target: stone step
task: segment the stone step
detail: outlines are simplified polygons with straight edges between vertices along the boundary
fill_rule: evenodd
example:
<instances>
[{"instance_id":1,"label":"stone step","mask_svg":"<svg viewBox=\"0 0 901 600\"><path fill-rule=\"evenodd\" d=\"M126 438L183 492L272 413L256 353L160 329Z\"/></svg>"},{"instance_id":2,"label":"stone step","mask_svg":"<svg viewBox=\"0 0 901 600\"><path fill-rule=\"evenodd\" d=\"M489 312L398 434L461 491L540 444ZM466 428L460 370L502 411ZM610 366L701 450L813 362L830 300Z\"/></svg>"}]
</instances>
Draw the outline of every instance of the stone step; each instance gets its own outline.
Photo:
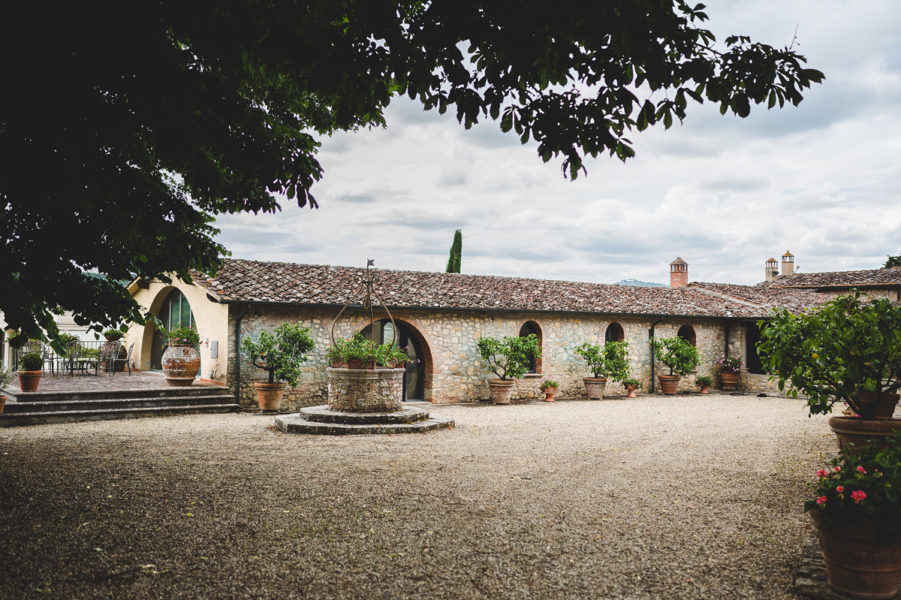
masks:
<instances>
[{"instance_id":1,"label":"stone step","mask_svg":"<svg viewBox=\"0 0 901 600\"><path fill-rule=\"evenodd\" d=\"M224 404L234 403L233 397L229 394L191 395L187 396L152 398L132 398L130 392L126 392L128 397L110 399L68 400L16 402L7 402L4 414L96 410L135 408L148 408L172 406Z\"/></svg>"},{"instance_id":2,"label":"stone step","mask_svg":"<svg viewBox=\"0 0 901 600\"><path fill-rule=\"evenodd\" d=\"M325 423L306 420L297 414L276 417L276 428L286 433L318 434L327 435L382 434L422 433L454 427L454 420L440 417L434 417L412 423L372 424Z\"/></svg>"},{"instance_id":3,"label":"stone step","mask_svg":"<svg viewBox=\"0 0 901 600\"><path fill-rule=\"evenodd\" d=\"M233 397L229 389L221 386L173 386L160 388L142 389L117 389L84 391L32 392L5 392L19 402L55 402L60 401L118 399L123 397L134 398L157 398L212 395L217 394Z\"/></svg>"},{"instance_id":4,"label":"stone step","mask_svg":"<svg viewBox=\"0 0 901 600\"><path fill-rule=\"evenodd\" d=\"M143 407L88 410L70 410L50 412L39 411L35 412L9 413L5 412L0 415L0 427L57 423L64 423L97 420L137 418L202 413L220 413L241 411L239 404L230 403L228 404L212 404L173 406Z\"/></svg>"},{"instance_id":5,"label":"stone step","mask_svg":"<svg viewBox=\"0 0 901 600\"><path fill-rule=\"evenodd\" d=\"M429 412L420 408L406 407L398 411L374 413L353 413L330 410L327 405L300 408L300 416L308 421L320 423L359 425L383 425L413 423L429 419Z\"/></svg>"}]
</instances>

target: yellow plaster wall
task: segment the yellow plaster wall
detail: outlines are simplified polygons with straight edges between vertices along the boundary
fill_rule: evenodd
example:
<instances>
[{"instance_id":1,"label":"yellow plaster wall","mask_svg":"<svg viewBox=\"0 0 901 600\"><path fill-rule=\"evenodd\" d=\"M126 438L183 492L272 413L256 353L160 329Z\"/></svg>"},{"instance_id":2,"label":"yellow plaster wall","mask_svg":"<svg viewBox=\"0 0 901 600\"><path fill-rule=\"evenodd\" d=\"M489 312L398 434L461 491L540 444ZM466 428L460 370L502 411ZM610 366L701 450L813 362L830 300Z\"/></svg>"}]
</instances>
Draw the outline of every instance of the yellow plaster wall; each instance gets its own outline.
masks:
<instances>
[{"instance_id":1,"label":"yellow plaster wall","mask_svg":"<svg viewBox=\"0 0 901 600\"><path fill-rule=\"evenodd\" d=\"M148 289L142 289L135 285L130 288L132 295L141 306L143 312L150 311L157 314L169 292L174 288L182 292L190 304L200 338L201 371L197 373L199 377L225 382L228 351L228 306L210 301L204 289L174 278L170 284L155 281L151 282ZM142 370L149 370L153 330L151 325L145 326L132 326L126 336L126 347L134 344L133 356L134 364ZM218 341L218 359L211 358L211 344L214 340Z\"/></svg>"}]
</instances>

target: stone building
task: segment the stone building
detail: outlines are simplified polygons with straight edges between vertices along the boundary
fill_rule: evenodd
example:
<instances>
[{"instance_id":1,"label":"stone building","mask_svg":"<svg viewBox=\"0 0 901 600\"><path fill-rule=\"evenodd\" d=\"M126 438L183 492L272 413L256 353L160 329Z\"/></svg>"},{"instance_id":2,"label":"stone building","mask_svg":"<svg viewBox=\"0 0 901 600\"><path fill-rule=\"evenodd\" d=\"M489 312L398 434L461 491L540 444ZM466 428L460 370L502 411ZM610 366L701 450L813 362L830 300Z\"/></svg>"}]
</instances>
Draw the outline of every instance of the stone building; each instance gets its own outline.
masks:
<instances>
[{"instance_id":1,"label":"stone building","mask_svg":"<svg viewBox=\"0 0 901 600\"><path fill-rule=\"evenodd\" d=\"M821 299L816 291L766 284L751 286L688 282L688 265L679 258L671 264L671 287L637 287L562 281L407 271L378 271L377 289L391 310L398 331L376 310L376 337L387 341L394 337L410 354L404 397L440 403L473 402L488 398L487 378L493 377L479 358L476 345L479 337L537 334L544 352L518 386L515 398L539 397L538 384L547 377L562 384L557 397L585 397L581 378L590 374L575 348L585 341L600 343L611 339L628 341L633 376L641 381L645 393L658 391L655 375L666 367L651 359L650 339L680 335L697 346L703 359L696 373L682 379L682 390L694 390L696 375L715 375L715 360L724 355L739 356L749 367L741 376L742 389L775 391L755 360L756 322L778 306L800 311ZM238 359L240 340L285 322L298 322L311 329L316 346L304 368L301 383L285 395L288 407L324 403L327 392L325 355L334 318L359 287L366 270L356 268L226 259L214 279L196 272L193 283L133 282L129 288L137 300L170 327L193 323L200 333L201 377L237 388L242 405L254 405L252 382L263 378L245 359ZM149 325L129 331L127 343L134 344L134 363L140 369L158 369L163 347L161 335ZM335 337L345 338L368 327L371 314L352 304L335 326ZM618 385L610 384L607 393L622 393Z\"/></svg>"}]
</instances>

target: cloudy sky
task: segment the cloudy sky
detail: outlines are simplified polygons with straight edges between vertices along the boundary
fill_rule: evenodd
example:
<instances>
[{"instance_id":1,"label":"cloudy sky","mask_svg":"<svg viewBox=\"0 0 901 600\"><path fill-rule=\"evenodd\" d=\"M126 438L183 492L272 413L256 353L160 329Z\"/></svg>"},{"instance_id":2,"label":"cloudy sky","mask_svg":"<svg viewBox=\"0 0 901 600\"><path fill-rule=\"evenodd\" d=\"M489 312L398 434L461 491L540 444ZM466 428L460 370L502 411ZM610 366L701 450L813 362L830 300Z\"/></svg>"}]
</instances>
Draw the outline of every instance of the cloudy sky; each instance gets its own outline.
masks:
<instances>
[{"instance_id":1,"label":"cloudy sky","mask_svg":"<svg viewBox=\"0 0 901 600\"><path fill-rule=\"evenodd\" d=\"M563 178L559 160L542 164L534 143L522 145L490 119L466 131L451 114L437 115L404 98L395 99L386 113L388 128L338 134L324 141L319 157L326 175L313 189L321 208L312 211L285 200L281 214L222 216L219 239L236 257L361 267L371 257L379 268L444 271L455 228L463 229L463 273L609 282L630 278L668 283L670 261L679 255L689 263L689 279L754 284L762 279L765 259L791 251L801 272L880 267L887 255L901 252L901 15L899 0L708 1L709 27L721 41L728 34L743 34L778 47L789 45L797 27L799 51L808 58L808 66L825 72L827 81L808 90L800 106L769 111L756 106L748 119L720 115L716 106L689 104L687 120L667 131L660 128L630 135L638 156L625 164L607 157L587 162L588 175L572 181Z\"/></svg>"}]
</instances>

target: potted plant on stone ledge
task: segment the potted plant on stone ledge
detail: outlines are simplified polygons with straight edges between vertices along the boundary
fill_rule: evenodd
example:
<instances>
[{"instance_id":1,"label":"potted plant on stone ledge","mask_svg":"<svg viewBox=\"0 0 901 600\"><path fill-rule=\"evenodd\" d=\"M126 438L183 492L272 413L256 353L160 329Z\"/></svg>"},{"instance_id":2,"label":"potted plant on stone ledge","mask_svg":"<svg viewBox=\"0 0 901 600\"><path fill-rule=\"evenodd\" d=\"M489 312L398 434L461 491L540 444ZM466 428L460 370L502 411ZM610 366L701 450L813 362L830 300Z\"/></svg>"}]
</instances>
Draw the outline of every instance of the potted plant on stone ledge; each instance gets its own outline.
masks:
<instances>
[{"instance_id":1,"label":"potted plant on stone ledge","mask_svg":"<svg viewBox=\"0 0 901 600\"><path fill-rule=\"evenodd\" d=\"M826 563L828 582L836 590L856 597L869 598L895 598L901 576L901 473L901 431L895 431L893 435L883 439L883 444L870 443L862 446L846 445L828 467L817 472L819 482L812 497L804 504L816 527L821 549Z\"/></svg>"},{"instance_id":2,"label":"potted plant on stone ledge","mask_svg":"<svg viewBox=\"0 0 901 600\"><path fill-rule=\"evenodd\" d=\"M540 390L545 393L545 397L544 401L549 402L554 402L556 393L559 388L559 383L553 380L547 379L542 382L540 386Z\"/></svg>"},{"instance_id":3,"label":"potted plant on stone ledge","mask_svg":"<svg viewBox=\"0 0 901 600\"><path fill-rule=\"evenodd\" d=\"M639 380L632 378L627 378L622 381L623 386L627 392L627 398L636 398L636 390L640 388L641 384Z\"/></svg>"},{"instance_id":4,"label":"potted plant on stone ledge","mask_svg":"<svg viewBox=\"0 0 901 600\"><path fill-rule=\"evenodd\" d=\"M603 346L590 343L586 341L575 350L586 362L594 377L583 377L583 382L589 399L602 399L605 387L608 379L621 382L629 378L628 341L608 341Z\"/></svg>"},{"instance_id":5,"label":"potted plant on stone ledge","mask_svg":"<svg viewBox=\"0 0 901 600\"><path fill-rule=\"evenodd\" d=\"M538 338L534 333L523 337L505 337L501 339L490 337L480 338L477 343L479 354L487 364L490 371L497 375L499 379L488 379L491 400L496 404L509 404L511 400L515 379L520 379L528 372L531 358L541 358L541 347Z\"/></svg>"},{"instance_id":6,"label":"potted plant on stone ledge","mask_svg":"<svg viewBox=\"0 0 901 600\"><path fill-rule=\"evenodd\" d=\"M662 392L667 395L672 395L676 393L681 376L691 373L701 363L697 348L683 338L678 336L672 338L654 339L653 344L654 354L657 360L661 362L669 368L669 375L658 375Z\"/></svg>"},{"instance_id":7,"label":"potted plant on stone ledge","mask_svg":"<svg viewBox=\"0 0 901 600\"><path fill-rule=\"evenodd\" d=\"M805 396L810 414L829 414L835 402L846 402L855 415L850 417L834 416L828 422L835 433L841 446L847 443L863 444L868 440L887 437L896 429L901 428L901 420L892 418L899 397L897 391L901 384L901 307L886 299L865 300L856 292L829 301L811 311L795 315L784 309L775 309L768 323L762 329L758 352L764 363L777 379L779 388L792 397Z\"/></svg>"},{"instance_id":8,"label":"potted plant on stone ledge","mask_svg":"<svg viewBox=\"0 0 901 600\"><path fill-rule=\"evenodd\" d=\"M709 394L709 388L712 384L712 378L708 376L698 376L695 380L696 385L698 385L701 394Z\"/></svg>"},{"instance_id":9,"label":"potted plant on stone ledge","mask_svg":"<svg viewBox=\"0 0 901 600\"><path fill-rule=\"evenodd\" d=\"M257 340L246 336L242 343L242 351L256 368L266 371L268 375L267 382L254 382L259 408L263 411L278 411L286 386L296 387L301 374L300 365L307 360L306 353L313 349L315 345L310 335L310 330L298 324L284 323L272 332L267 330L261 331Z\"/></svg>"},{"instance_id":10,"label":"potted plant on stone ledge","mask_svg":"<svg viewBox=\"0 0 901 600\"><path fill-rule=\"evenodd\" d=\"M738 385L742 364L741 360L735 357L722 356L717 362L720 376L722 390L727 391L734 391L738 389Z\"/></svg>"}]
</instances>

